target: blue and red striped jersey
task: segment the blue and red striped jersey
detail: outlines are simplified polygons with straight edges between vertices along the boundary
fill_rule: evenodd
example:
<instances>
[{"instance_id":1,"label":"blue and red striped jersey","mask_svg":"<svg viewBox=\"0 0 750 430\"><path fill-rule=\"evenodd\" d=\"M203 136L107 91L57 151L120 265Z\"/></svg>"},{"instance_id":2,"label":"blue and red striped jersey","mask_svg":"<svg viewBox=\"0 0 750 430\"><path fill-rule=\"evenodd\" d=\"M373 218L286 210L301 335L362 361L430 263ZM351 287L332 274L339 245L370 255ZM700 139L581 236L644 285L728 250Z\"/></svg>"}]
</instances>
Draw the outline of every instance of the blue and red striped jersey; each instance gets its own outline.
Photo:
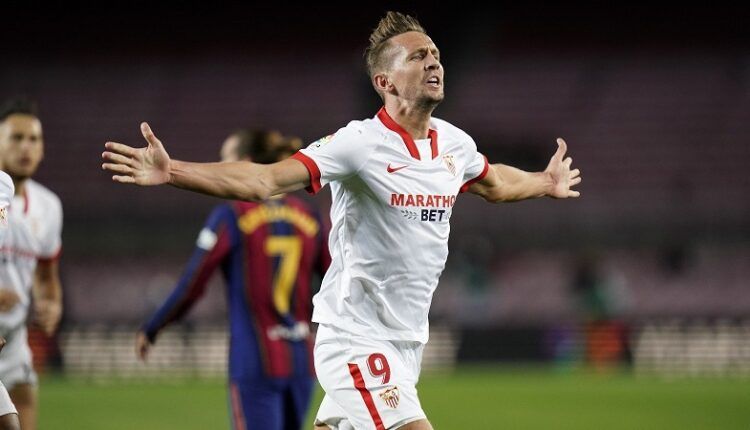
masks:
<instances>
[{"instance_id":1,"label":"blue and red striped jersey","mask_svg":"<svg viewBox=\"0 0 750 430\"><path fill-rule=\"evenodd\" d=\"M212 212L199 235L196 248L176 287L164 303L142 329L152 342L160 330L171 322L181 318L197 301L205 291L207 283L215 269L220 267L225 279L230 331L229 374L231 378L283 377L313 374L312 349L313 343L310 331L312 307L313 283L316 276L322 277L331 261L327 245L327 230L318 211L305 202L291 195L262 202L232 202L218 206Z\"/></svg>"}]
</instances>

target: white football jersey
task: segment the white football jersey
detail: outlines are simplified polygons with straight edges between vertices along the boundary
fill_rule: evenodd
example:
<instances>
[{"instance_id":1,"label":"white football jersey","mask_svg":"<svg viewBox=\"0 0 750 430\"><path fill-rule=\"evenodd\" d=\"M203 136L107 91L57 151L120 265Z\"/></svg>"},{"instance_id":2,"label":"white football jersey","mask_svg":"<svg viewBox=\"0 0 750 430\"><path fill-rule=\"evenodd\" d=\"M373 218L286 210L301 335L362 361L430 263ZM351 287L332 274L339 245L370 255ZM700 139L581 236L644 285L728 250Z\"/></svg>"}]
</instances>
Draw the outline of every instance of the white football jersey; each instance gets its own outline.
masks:
<instances>
[{"instance_id":1,"label":"white football jersey","mask_svg":"<svg viewBox=\"0 0 750 430\"><path fill-rule=\"evenodd\" d=\"M12 288L20 298L20 302L8 312L0 312L0 336L24 325L26 320L31 299L31 289L37 262L41 260L58 258L61 249L62 207L59 199L52 191L32 180L26 180L24 196L14 196L8 211L8 231L0 249L0 255L2 262L0 266L0 288Z\"/></svg>"},{"instance_id":2,"label":"white football jersey","mask_svg":"<svg viewBox=\"0 0 750 430\"><path fill-rule=\"evenodd\" d=\"M329 241L332 263L323 280L320 292L314 298L313 322L328 324L349 332L375 339L428 342L428 314L433 294L447 258L450 220L457 195L485 176L489 166L468 134L444 121L432 117L428 139L415 141L382 108L374 118L350 123L334 134L313 143L293 156L306 166L311 176L310 192L315 192L330 182L333 199L331 210L332 227Z\"/></svg>"},{"instance_id":3,"label":"white football jersey","mask_svg":"<svg viewBox=\"0 0 750 430\"><path fill-rule=\"evenodd\" d=\"M1 245L7 231L8 223L8 209L15 192L14 185L9 175L2 171L0 171L0 243Z\"/></svg>"}]
</instances>

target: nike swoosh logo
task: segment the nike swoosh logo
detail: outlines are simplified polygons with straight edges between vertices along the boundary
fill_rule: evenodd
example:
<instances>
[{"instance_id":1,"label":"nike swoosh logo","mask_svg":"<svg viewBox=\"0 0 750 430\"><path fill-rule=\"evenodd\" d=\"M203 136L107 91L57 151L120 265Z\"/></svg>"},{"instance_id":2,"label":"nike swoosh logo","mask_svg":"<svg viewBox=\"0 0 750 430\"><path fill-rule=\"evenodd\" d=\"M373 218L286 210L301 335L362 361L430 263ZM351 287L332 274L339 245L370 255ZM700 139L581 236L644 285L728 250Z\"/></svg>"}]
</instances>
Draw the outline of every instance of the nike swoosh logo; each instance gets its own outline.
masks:
<instances>
[{"instance_id":1,"label":"nike swoosh logo","mask_svg":"<svg viewBox=\"0 0 750 430\"><path fill-rule=\"evenodd\" d=\"M387 167L387 168L388 173L393 173L400 170L405 168L409 166L407 165L406 165L398 167L391 167L391 166L390 162Z\"/></svg>"}]
</instances>

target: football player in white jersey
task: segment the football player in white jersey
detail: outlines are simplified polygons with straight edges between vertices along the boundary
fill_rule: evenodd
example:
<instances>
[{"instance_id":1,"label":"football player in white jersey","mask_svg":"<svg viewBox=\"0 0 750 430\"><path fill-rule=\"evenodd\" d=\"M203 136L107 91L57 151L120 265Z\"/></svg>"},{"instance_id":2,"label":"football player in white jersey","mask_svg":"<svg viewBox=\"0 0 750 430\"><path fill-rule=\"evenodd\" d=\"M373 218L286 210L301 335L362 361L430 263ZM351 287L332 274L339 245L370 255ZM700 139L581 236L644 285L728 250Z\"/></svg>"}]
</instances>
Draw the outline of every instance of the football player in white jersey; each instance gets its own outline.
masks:
<instances>
[{"instance_id":1,"label":"football player in white jersey","mask_svg":"<svg viewBox=\"0 0 750 430\"><path fill-rule=\"evenodd\" d=\"M313 322L320 323L314 352L317 375L326 394L316 417L316 429L432 429L417 399L416 385L419 375L422 350L428 335L428 315L431 299L446 260L450 218L457 194L467 191L495 203L548 196L555 198L579 197L579 192L570 189L581 181L579 169L571 170L572 158L565 158L566 143L561 139L545 171L533 173L500 164L489 165L467 133L431 115L444 96L444 72L437 47L414 18L390 11L371 34L366 56L372 84L385 105L373 118L349 123L346 127L298 152L293 158L269 166L250 163L192 163L172 160L146 123L140 125L148 147L138 149L112 141L105 144L103 169L113 172L113 181L142 185L167 184L220 197L256 200L305 187L313 193L330 182L333 199L331 211L332 225L329 243L333 261L314 300Z\"/></svg>"},{"instance_id":2,"label":"football player in white jersey","mask_svg":"<svg viewBox=\"0 0 750 430\"><path fill-rule=\"evenodd\" d=\"M37 380L27 339L27 319L33 306L34 322L48 335L54 333L59 322L62 310L62 298L58 267L58 258L61 248L62 210L58 197L45 187L31 179L43 157L43 140L42 127L33 103L21 99L8 101L0 111L0 166L11 178L15 186L15 193L8 212L9 226L2 250L2 263L0 267L0 335L6 338L7 344L0 358L0 380L7 387L19 413L20 422L24 430L36 429L37 395Z\"/></svg>"},{"instance_id":3,"label":"football player in white jersey","mask_svg":"<svg viewBox=\"0 0 750 430\"><path fill-rule=\"evenodd\" d=\"M5 239L8 227L8 209L14 194L15 188L12 179L4 172L0 170L0 248L5 245ZM17 411L11 400L8 392L0 381L0 430L13 430L20 429L20 424ZM0 356L6 343L5 339L0 337Z\"/></svg>"}]
</instances>

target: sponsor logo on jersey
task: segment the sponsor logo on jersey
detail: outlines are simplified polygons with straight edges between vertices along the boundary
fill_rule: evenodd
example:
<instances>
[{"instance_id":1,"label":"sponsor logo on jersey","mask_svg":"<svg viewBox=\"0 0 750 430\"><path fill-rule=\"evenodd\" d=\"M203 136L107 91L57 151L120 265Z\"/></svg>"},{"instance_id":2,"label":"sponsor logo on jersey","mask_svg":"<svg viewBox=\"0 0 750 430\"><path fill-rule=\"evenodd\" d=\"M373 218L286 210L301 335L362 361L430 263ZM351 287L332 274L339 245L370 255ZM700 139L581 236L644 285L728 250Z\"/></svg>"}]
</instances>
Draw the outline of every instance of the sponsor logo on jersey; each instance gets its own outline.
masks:
<instances>
[{"instance_id":1,"label":"sponsor logo on jersey","mask_svg":"<svg viewBox=\"0 0 750 430\"><path fill-rule=\"evenodd\" d=\"M456 195L434 195L412 194L404 194L392 193L390 203L391 206L419 207L439 207L450 208L454 206L456 199Z\"/></svg>"},{"instance_id":2,"label":"sponsor logo on jersey","mask_svg":"<svg viewBox=\"0 0 750 430\"><path fill-rule=\"evenodd\" d=\"M385 390L379 394L380 398L390 407L394 409L398 407L399 402L400 398L398 389L397 385L393 387Z\"/></svg>"},{"instance_id":3,"label":"sponsor logo on jersey","mask_svg":"<svg viewBox=\"0 0 750 430\"><path fill-rule=\"evenodd\" d=\"M0 227L7 227L8 223L7 212L7 207L4 207L0 209Z\"/></svg>"},{"instance_id":4,"label":"sponsor logo on jersey","mask_svg":"<svg viewBox=\"0 0 750 430\"><path fill-rule=\"evenodd\" d=\"M443 155L443 160L446 167L451 174L455 177L456 175L456 168L455 164L454 157L453 155Z\"/></svg>"},{"instance_id":5,"label":"sponsor logo on jersey","mask_svg":"<svg viewBox=\"0 0 750 430\"><path fill-rule=\"evenodd\" d=\"M297 321L291 328L280 324L272 326L267 329L267 336L273 341L281 339L293 341L299 341L307 338L310 333L309 325L305 322L301 322Z\"/></svg>"},{"instance_id":6,"label":"sponsor logo on jersey","mask_svg":"<svg viewBox=\"0 0 750 430\"><path fill-rule=\"evenodd\" d=\"M390 206L398 207L402 215L409 220L416 220L434 222L444 222L449 220L451 212L449 209L438 209L441 208L452 208L456 200L456 195L433 195L411 194L403 194L391 193ZM429 208L430 209L413 210L407 209L417 207Z\"/></svg>"},{"instance_id":7,"label":"sponsor logo on jersey","mask_svg":"<svg viewBox=\"0 0 750 430\"><path fill-rule=\"evenodd\" d=\"M405 165L397 167L392 167L390 163L389 163L387 167L387 172L389 173L393 173L405 168L409 166L407 165Z\"/></svg>"}]
</instances>

